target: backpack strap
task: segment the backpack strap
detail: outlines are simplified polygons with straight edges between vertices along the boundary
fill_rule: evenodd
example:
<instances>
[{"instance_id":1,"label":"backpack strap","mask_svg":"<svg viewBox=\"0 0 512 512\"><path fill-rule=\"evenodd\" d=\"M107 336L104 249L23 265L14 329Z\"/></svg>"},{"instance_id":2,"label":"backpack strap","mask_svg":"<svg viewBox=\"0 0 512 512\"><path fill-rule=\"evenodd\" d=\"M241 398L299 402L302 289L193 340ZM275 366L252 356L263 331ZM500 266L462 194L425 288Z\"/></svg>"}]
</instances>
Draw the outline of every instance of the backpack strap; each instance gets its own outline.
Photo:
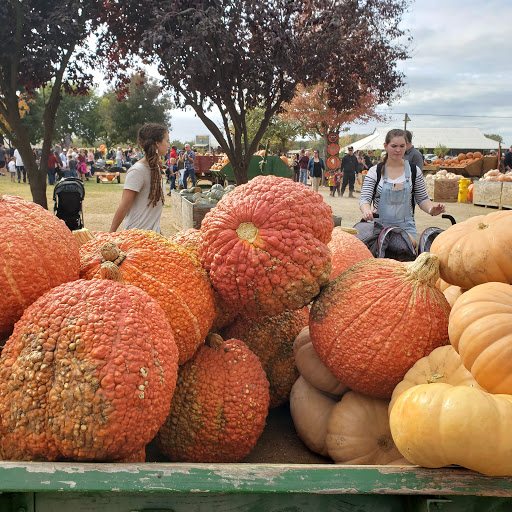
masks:
<instances>
[{"instance_id":1,"label":"backpack strap","mask_svg":"<svg viewBox=\"0 0 512 512\"><path fill-rule=\"evenodd\" d=\"M411 205L413 216L415 209L415 201L414 196L415 184L417 173L417 166L410 163L411 173L411 182L412 180L411 189ZM382 172L382 168L385 166L384 162L380 162L377 166L376 172L377 174L377 179L374 188L372 196L372 204L374 203L376 195L378 185L381 179Z\"/></svg>"}]
</instances>

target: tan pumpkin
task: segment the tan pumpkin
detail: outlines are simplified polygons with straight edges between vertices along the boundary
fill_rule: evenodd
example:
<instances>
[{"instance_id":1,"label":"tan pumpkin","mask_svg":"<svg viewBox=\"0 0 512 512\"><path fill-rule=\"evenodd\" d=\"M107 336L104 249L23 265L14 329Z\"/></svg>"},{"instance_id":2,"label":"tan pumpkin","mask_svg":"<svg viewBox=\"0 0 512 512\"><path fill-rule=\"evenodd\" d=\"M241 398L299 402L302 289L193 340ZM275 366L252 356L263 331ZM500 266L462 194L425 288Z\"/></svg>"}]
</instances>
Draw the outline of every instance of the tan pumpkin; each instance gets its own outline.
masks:
<instances>
[{"instance_id":1,"label":"tan pumpkin","mask_svg":"<svg viewBox=\"0 0 512 512\"><path fill-rule=\"evenodd\" d=\"M307 447L312 451L326 457L329 456L326 444L327 424L331 413L338 400L322 392L313 386L305 379L301 376L297 380L292 388L290 396L290 411L297 434Z\"/></svg>"},{"instance_id":2,"label":"tan pumpkin","mask_svg":"<svg viewBox=\"0 0 512 512\"><path fill-rule=\"evenodd\" d=\"M412 387L422 384L444 383L452 385L469 386L482 389L468 370L465 368L459 355L450 344L435 349L429 355L418 360L406 374L403 379L395 388L392 395L389 407L389 413L394 404L401 394Z\"/></svg>"},{"instance_id":3,"label":"tan pumpkin","mask_svg":"<svg viewBox=\"0 0 512 512\"><path fill-rule=\"evenodd\" d=\"M464 366L471 372L475 379L483 388L492 393L501 393L512 394L512 286L504 283L487 283L475 287L463 294L455 303L451 311L448 331L451 344L460 355Z\"/></svg>"},{"instance_id":4,"label":"tan pumpkin","mask_svg":"<svg viewBox=\"0 0 512 512\"><path fill-rule=\"evenodd\" d=\"M432 243L431 252L439 255L441 278L451 284L457 285L464 289L469 289L476 285L488 282L512 282L512 211L499 211L486 215L472 217L465 221L454 225L438 235Z\"/></svg>"},{"instance_id":5,"label":"tan pumpkin","mask_svg":"<svg viewBox=\"0 0 512 512\"><path fill-rule=\"evenodd\" d=\"M303 378L307 380L314 387L321 391L332 395L339 396L348 391L348 387L337 380L320 359L317 354L311 341L309 331L309 327L305 327L295 339L293 349L296 367Z\"/></svg>"},{"instance_id":6,"label":"tan pumpkin","mask_svg":"<svg viewBox=\"0 0 512 512\"><path fill-rule=\"evenodd\" d=\"M390 431L388 413L389 400L372 398L350 390L334 407L328 420L326 443L329 454L336 463L360 465L387 464L400 459L401 455L394 443Z\"/></svg>"},{"instance_id":7,"label":"tan pumpkin","mask_svg":"<svg viewBox=\"0 0 512 512\"><path fill-rule=\"evenodd\" d=\"M410 461L423 467L436 468L456 464L490 476L512 476L512 435L512 395L493 395L470 386L452 386L448 384L437 383L415 386L402 393L394 405L390 415L390 427L394 442L401 453Z\"/></svg>"},{"instance_id":8,"label":"tan pumpkin","mask_svg":"<svg viewBox=\"0 0 512 512\"><path fill-rule=\"evenodd\" d=\"M453 307L453 306L455 302L464 292L464 290L458 286L452 285L450 285L442 291L451 307Z\"/></svg>"}]
</instances>

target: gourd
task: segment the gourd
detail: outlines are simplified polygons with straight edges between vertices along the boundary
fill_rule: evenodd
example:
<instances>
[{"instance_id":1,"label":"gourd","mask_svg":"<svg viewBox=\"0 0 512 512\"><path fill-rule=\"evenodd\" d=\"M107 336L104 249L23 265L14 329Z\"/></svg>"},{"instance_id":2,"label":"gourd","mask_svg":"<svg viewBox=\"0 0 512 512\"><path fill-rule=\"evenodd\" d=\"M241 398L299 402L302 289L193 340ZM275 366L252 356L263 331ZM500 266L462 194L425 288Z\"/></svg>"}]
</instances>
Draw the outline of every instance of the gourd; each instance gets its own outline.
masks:
<instances>
[{"instance_id":1,"label":"gourd","mask_svg":"<svg viewBox=\"0 0 512 512\"><path fill-rule=\"evenodd\" d=\"M416 385L425 384L443 383L458 386L469 386L482 389L468 370L465 368L459 355L450 344L435 349L429 355L418 360L406 374L401 382L394 389L389 407L389 413L400 395L405 391Z\"/></svg>"},{"instance_id":2,"label":"gourd","mask_svg":"<svg viewBox=\"0 0 512 512\"><path fill-rule=\"evenodd\" d=\"M268 382L260 361L242 341L233 339L224 341L217 335L209 335L205 344L200 347L192 359L180 368L176 390L171 405L169 416L159 431L156 440L163 453L173 461L196 462L238 462L252 450L263 430L268 410L269 401Z\"/></svg>"},{"instance_id":3,"label":"gourd","mask_svg":"<svg viewBox=\"0 0 512 512\"><path fill-rule=\"evenodd\" d=\"M309 303L329 280L331 271L330 252L326 245L330 240L333 227L332 210L317 193L289 179L270 175L256 177L245 184L239 185L206 214L202 222L199 255L204 268L208 271L212 285L227 304L251 318L280 314L286 310L297 310Z\"/></svg>"},{"instance_id":4,"label":"gourd","mask_svg":"<svg viewBox=\"0 0 512 512\"><path fill-rule=\"evenodd\" d=\"M288 401L291 389L299 375L295 363L293 352L293 344L296 337L302 329L308 323L309 311L306 307L297 311L286 311L278 315L256 319L252 319L240 316L230 325L223 329L222 334L224 338L234 338L243 341L258 357L269 380L270 408L277 407Z\"/></svg>"},{"instance_id":5,"label":"gourd","mask_svg":"<svg viewBox=\"0 0 512 512\"><path fill-rule=\"evenodd\" d=\"M394 442L401 453L414 464L430 468L437 468L454 464L491 476L512 476L512 459L509 455L512 451L512 395L493 395L470 386L452 386L448 384L438 383L414 386L402 393L393 406L390 416L390 427Z\"/></svg>"},{"instance_id":6,"label":"gourd","mask_svg":"<svg viewBox=\"0 0 512 512\"><path fill-rule=\"evenodd\" d=\"M197 192L192 195L192 202L194 202L194 203L199 200L203 199L204 196L203 195L201 192Z\"/></svg>"},{"instance_id":7,"label":"gourd","mask_svg":"<svg viewBox=\"0 0 512 512\"><path fill-rule=\"evenodd\" d=\"M180 365L189 359L203 341L211 326L214 318L213 292L206 275L194 253L178 245L151 231L135 230L127 230L117 233L104 233L96 235L97 239L80 246L80 276L87 279L97 279L102 277L102 267L105 260L115 264L109 271L120 273L124 283L137 286L145 291L158 302L166 314L174 333L180 356Z\"/></svg>"},{"instance_id":8,"label":"gourd","mask_svg":"<svg viewBox=\"0 0 512 512\"><path fill-rule=\"evenodd\" d=\"M339 399L322 392L309 383L304 377L300 376L294 384L291 391L290 398L290 412L298 436L310 450L325 457L329 457L326 444L327 426L330 414Z\"/></svg>"},{"instance_id":9,"label":"gourd","mask_svg":"<svg viewBox=\"0 0 512 512\"><path fill-rule=\"evenodd\" d=\"M452 308L455 302L464 292L460 287L453 285L449 285L443 292L447 300Z\"/></svg>"},{"instance_id":10,"label":"gourd","mask_svg":"<svg viewBox=\"0 0 512 512\"><path fill-rule=\"evenodd\" d=\"M333 408L329 417L327 427L326 444L329 455L335 462L340 464L363 465L388 464L399 459L401 455L394 443L391 434L388 416L388 400L372 398L350 390L342 398Z\"/></svg>"},{"instance_id":11,"label":"gourd","mask_svg":"<svg viewBox=\"0 0 512 512\"><path fill-rule=\"evenodd\" d=\"M235 189L235 185L229 185L225 187L224 193L227 194Z\"/></svg>"},{"instance_id":12,"label":"gourd","mask_svg":"<svg viewBox=\"0 0 512 512\"><path fill-rule=\"evenodd\" d=\"M13 450L18 451L13 458L47 460L118 461L140 454L165 420L176 384L178 353L171 329L161 308L148 294L136 287L112 281L95 279L69 282L51 289L26 309L5 346L0 359L0 454L12 458Z\"/></svg>"},{"instance_id":13,"label":"gourd","mask_svg":"<svg viewBox=\"0 0 512 512\"><path fill-rule=\"evenodd\" d=\"M449 335L450 341L455 350L459 353L464 365L483 388L492 393L512 394L512 360L510 356L512 344L512 286L504 283L491 282L477 286L465 292L455 303L450 314Z\"/></svg>"},{"instance_id":14,"label":"gourd","mask_svg":"<svg viewBox=\"0 0 512 512\"><path fill-rule=\"evenodd\" d=\"M361 240L339 228L335 228L332 232L332 238L328 245L331 252L332 269L330 278L333 279L343 272L350 266L365 259L373 258L372 254L365 244Z\"/></svg>"},{"instance_id":15,"label":"gourd","mask_svg":"<svg viewBox=\"0 0 512 512\"><path fill-rule=\"evenodd\" d=\"M465 289L488 282L501 282L508 283L512 282L512 231L510 227L512 222L512 211L499 211L486 215L472 217L460 223L455 224L437 236L431 245L431 252L439 256L441 277L449 283Z\"/></svg>"},{"instance_id":16,"label":"gourd","mask_svg":"<svg viewBox=\"0 0 512 512\"><path fill-rule=\"evenodd\" d=\"M410 266L388 259L368 259L351 266L328 285L314 302L311 309L309 326L313 345L319 357L336 378L351 389L367 395L379 398L390 398L394 388L402 379L409 368L419 359L447 342L449 306L442 292L434 286L439 276L437 256L423 252Z\"/></svg>"},{"instance_id":17,"label":"gourd","mask_svg":"<svg viewBox=\"0 0 512 512\"><path fill-rule=\"evenodd\" d=\"M214 185L207 194L208 197L214 199L218 201L219 200L223 197L224 193L224 189L223 189L221 184L217 186L221 188L212 188L216 186L216 185Z\"/></svg>"},{"instance_id":18,"label":"gourd","mask_svg":"<svg viewBox=\"0 0 512 512\"><path fill-rule=\"evenodd\" d=\"M27 201L19 197L0 194L0 288L2 295L0 311L0 343L10 335L17 320L21 317L24 310L46 291L65 282L79 279L79 257L78 246L73 235L64 222L48 211L35 203Z\"/></svg>"}]
</instances>

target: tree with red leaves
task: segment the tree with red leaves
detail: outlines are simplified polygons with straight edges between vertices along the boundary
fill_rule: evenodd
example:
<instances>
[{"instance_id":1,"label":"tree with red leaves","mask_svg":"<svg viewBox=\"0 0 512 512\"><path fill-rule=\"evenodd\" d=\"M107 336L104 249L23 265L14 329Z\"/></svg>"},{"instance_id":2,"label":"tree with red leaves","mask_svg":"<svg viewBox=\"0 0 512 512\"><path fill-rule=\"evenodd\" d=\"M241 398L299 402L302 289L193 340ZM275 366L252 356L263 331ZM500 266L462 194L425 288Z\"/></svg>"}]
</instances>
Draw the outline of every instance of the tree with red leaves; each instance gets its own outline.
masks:
<instances>
[{"instance_id":1,"label":"tree with red leaves","mask_svg":"<svg viewBox=\"0 0 512 512\"><path fill-rule=\"evenodd\" d=\"M339 134L343 126L358 121L364 122L373 119L379 121L384 120L384 116L376 112L378 96L370 92L360 97L355 105L344 111L340 111L330 106L327 92L328 86L320 83L313 86L298 85L297 93L290 103L284 106L285 111L281 115L283 120L297 123L301 126L303 134L315 137L319 136L323 139L325 156L327 153L328 135L331 131Z\"/></svg>"},{"instance_id":2,"label":"tree with red leaves","mask_svg":"<svg viewBox=\"0 0 512 512\"><path fill-rule=\"evenodd\" d=\"M0 131L6 134L18 149L28 173L33 200L47 209L46 186L47 163L54 130L56 113L63 93L86 94L92 83L92 76L84 71L85 66L94 64L94 54L80 48L88 36L97 26L98 13L104 6L96 0L73 0L69 2L54 0L1 0L0 5L0 19L4 20L0 41L0 115L5 122L0 121ZM22 114L18 108L22 95L30 95L35 89L50 84L50 93L46 100L43 117L44 133L41 162L38 168L26 128L23 123Z\"/></svg>"},{"instance_id":3,"label":"tree with red leaves","mask_svg":"<svg viewBox=\"0 0 512 512\"><path fill-rule=\"evenodd\" d=\"M140 58L147 63L156 63L163 78L162 85L172 91L175 104L180 107L191 107L217 140L230 159L237 184L247 182L249 162L274 114L279 113L283 104L291 101L299 85L328 84L325 91L329 106L341 112L349 110L371 91L378 103L388 102L403 83L403 76L396 68L397 62L408 57L402 43L404 34L398 26L408 0L107 0L103 14L108 26L101 41L102 53L110 63L111 75L122 74ZM263 114L258 130L252 139L248 136L247 115L256 108L262 108ZM211 117L212 110L223 119L219 127Z\"/></svg>"}]
</instances>

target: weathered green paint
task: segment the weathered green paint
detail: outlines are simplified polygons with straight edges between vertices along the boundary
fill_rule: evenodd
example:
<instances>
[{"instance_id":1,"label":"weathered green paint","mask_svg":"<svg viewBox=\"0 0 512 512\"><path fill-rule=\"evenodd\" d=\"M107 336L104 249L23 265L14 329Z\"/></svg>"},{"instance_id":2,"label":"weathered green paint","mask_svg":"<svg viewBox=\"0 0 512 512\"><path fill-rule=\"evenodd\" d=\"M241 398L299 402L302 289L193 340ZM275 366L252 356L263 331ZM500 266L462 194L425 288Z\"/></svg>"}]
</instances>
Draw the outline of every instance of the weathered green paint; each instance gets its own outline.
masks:
<instances>
[{"instance_id":1,"label":"weathered green paint","mask_svg":"<svg viewBox=\"0 0 512 512\"><path fill-rule=\"evenodd\" d=\"M415 467L314 465L245 464L209 464L147 463L141 464L2 462L0 466L0 492L45 492L58 491L81 492L130 492L215 493L277 493L354 494L407 495L455 495L512 497L512 478L493 478L463 469L454 468L428 469Z\"/></svg>"}]
</instances>

